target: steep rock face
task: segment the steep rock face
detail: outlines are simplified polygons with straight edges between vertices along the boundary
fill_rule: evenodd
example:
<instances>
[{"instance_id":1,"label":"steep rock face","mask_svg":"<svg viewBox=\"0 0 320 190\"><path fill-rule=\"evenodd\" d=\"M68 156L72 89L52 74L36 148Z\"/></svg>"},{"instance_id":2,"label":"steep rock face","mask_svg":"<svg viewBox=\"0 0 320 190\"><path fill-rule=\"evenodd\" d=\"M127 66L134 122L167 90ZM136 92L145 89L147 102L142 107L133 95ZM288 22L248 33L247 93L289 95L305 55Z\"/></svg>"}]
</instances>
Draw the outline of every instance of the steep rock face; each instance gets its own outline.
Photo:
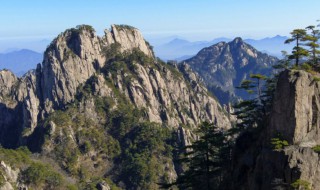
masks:
<instances>
[{"instance_id":1,"label":"steep rock face","mask_svg":"<svg viewBox=\"0 0 320 190\"><path fill-rule=\"evenodd\" d=\"M16 89L15 90L16 97L19 102L22 102L22 109L23 121L22 128L26 130L24 132L25 134L23 135L28 135L33 132L33 131L37 125L38 120L38 116L40 112L40 99L39 95L40 83L37 78L36 72L35 70L27 72L21 79L20 77L20 82Z\"/></svg>"},{"instance_id":2,"label":"steep rock face","mask_svg":"<svg viewBox=\"0 0 320 190\"><path fill-rule=\"evenodd\" d=\"M285 149L284 151L288 158L289 166L291 170L296 170L300 175L296 177L306 181L312 186L312 189L316 189L320 187L320 181L318 177L320 170L319 163L320 165L319 155L312 150L312 148L320 144L320 121L320 92L318 76L304 71L293 71L286 71L281 73L277 87L273 104L270 127L268 131L268 134L271 138L274 133L279 133L292 145Z\"/></svg>"},{"instance_id":3,"label":"steep rock face","mask_svg":"<svg viewBox=\"0 0 320 190\"><path fill-rule=\"evenodd\" d=\"M17 81L18 80L16 76L11 72L7 70L1 70L0 73L0 100L3 102L5 98L11 95L12 89L12 88Z\"/></svg>"},{"instance_id":4,"label":"steep rock face","mask_svg":"<svg viewBox=\"0 0 320 190\"><path fill-rule=\"evenodd\" d=\"M203 49L195 56L189 59L184 61L191 66L193 70L197 72L204 80L207 86L212 89L213 92L222 93L221 90L230 94L231 96L236 95L244 98L246 94L242 94L241 92L235 90L235 87L239 86L242 80L249 78L250 73L260 73L269 75L271 72L271 66L276 63L278 59L258 51L250 45L243 42L241 38L235 38L234 40L228 43L222 42ZM228 95L226 94L218 96L220 102L226 103L228 102L224 96Z\"/></svg>"},{"instance_id":5,"label":"steep rock face","mask_svg":"<svg viewBox=\"0 0 320 190\"><path fill-rule=\"evenodd\" d=\"M22 109L21 102L19 103L16 98L15 91L16 87L19 83L19 79L11 72L3 69L0 73L0 95L1 93L0 100L0 129L1 127L0 136L1 136L0 141L3 144L9 145L6 147L13 147L17 145L17 138L14 134L19 134L19 129L17 129L17 126L21 126L23 117L22 114Z\"/></svg>"},{"instance_id":6,"label":"steep rock face","mask_svg":"<svg viewBox=\"0 0 320 190\"><path fill-rule=\"evenodd\" d=\"M20 134L25 128L25 135L32 133L34 129L37 125L40 108L39 109L40 101L38 95L39 84L37 80L35 71L31 71L26 74L22 77L18 79L12 73L8 71L1 71L0 75L3 83L0 84L0 88L2 88L1 101L1 106L0 123L1 127L6 130L2 131L5 137L4 139L11 138L12 142L10 146L16 146L20 140L18 135L14 135L14 133Z\"/></svg>"},{"instance_id":7,"label":"steep rock face","mask_svg":"<svg viewBox=\"0 0 320 190\"><path fill-rule=\"evenodd\" d=\"M279 77L274 99L269 125L257 136L257 134L248 134L244 135L238 140L237 153L235 154L237 158L234 167L234 189L238 189L239 185L243 189L290 189L292 183L300 179L305 181L314 189L318 189L320 186L319 174L320 170L320 165L319 154L312 149L315 146L320 144L319 139L319 131L320 127L319 120L319 97L320 93L319 88L319 83L316 75L311 74L304 71L290 70L286 70L281 73ZM280 150L274 150L274 145L271 145L271 138L277 138L288 141L289 145L284 147Z\"/></svg>"},{"instance_id":8,"label":"steep rock face","mask_svg":"<svg viewBox=\"0 0 320 190\"><path fill-rule=\"evenodd\" d=\"M210 122L214 122L219 126L226 128L230 128L230 123L226 115L222 111L221 106L210 96L209 96L207 91L199 82L199 80L191 70L188 65L182 65L178 68L168 66L163 63L154 62L150 65L142 65L138 63L134 63L133 65L135 69L133 71L124 73L118 73L113 80L115 84L127 97L132 103L140 108L146 108L148 119L152 122L161 123L171 127L175 127L181 125L190 126L192 127L197 125L202 121L206 120ZM186 81L184 74L191 77ZM130 83L126 84L125 81L130 78Z\"/></svg>"},{"instance_id":9,"label":"steep rock face","mask_svg":"<svg viewBox=\"0 0 320 190\"><path fill-rule=\"evenodd\" d=\"M107 42L107 44L117 43L121 45L121 50L122 52L130 50L137 48L141 51L148 56L152 57L153 53L151 49L150 50L150 45L146 42L140 32L136 28L126 25L112 25L110 30L105 30L105 35L102 39Z\"/></svg>"},{"instance_id":10,"label":"steep rock face","mask_svg":"<svg viewBox=\"0 0 320 190\"><path fill-rule=\"evenodd\" d=\"M320 135L319 131L320 125L320 92L319 83L313 75L303 71L285 71L279 76L278 90L275 94L275 100L273 104L273 109L271 119L269 134L275 131L277 131L284 135L284 138L288 140L290 143L306 147L311 147L320 144Z\"/></svg>"},{"instance_id":11,"label":"steep rock face","mask_svg":"<svg viewBox=\"0 0 320 190\"><path fill-rule=\"evenodd\" d=\"M46 51L44 56L44 60L42 64L42 90L43 98L46 107L46 111L50 111L51 105L55 108L59 108L67 103L72 101L76 92L78 85L86 81L95 71L95 67L104 64L104 59L102 56L101 51L100 40L95 34L93 30L82 28L77 29L72 29L65 32L57 37Z\"/></svg>"},{"instance_id":12,"label":"steep rock face","mask_svg":"<svg viewBox=\"0 0 320 190\"><path fill-rule=\"evenodd\" d=\"M122 52L131 50L137 48L149 56L153 56L152 51L138 30L130 26L112 25L111 31L105 29L105 36L101 37L97 36L94 30L89 26L83 25L85 26L80 26L76 29L71 29L66 31L60 35L54 40L46 51L44 56L44 60L42 64L42 92L46 110L48 113L53 108L55 109L73 101L78 86L87 80L100 68L104 66L106 59L103 49L108 48L111 44L115 43L119 44Z\"/></svg>"}]
</instances>

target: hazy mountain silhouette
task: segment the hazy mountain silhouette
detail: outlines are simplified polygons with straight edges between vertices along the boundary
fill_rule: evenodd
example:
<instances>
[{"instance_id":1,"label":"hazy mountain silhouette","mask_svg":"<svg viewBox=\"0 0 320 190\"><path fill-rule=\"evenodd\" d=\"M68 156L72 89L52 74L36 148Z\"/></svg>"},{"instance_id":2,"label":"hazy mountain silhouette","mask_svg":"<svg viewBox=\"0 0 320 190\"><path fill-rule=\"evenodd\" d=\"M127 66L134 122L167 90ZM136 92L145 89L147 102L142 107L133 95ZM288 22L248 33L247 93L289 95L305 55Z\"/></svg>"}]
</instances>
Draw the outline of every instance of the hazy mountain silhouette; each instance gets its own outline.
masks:
<instances>
[{"instance_id":1,"label":"hazy mountain silhouette","mask_svg":"<svg viewBox=\"0 0 320 190\"><path fill-rule=\"evenodd\" d=\"M37 64L41 62L43 57L43 54L31 50L25 49L21 49L23 50L14 51L7 53L0 53L0 69L6 69L10 70L14 73L19 76L21 76L29 70L31 69L35 69Z\"/></svg>"},{"instance_id":2,"label":"hazy mountain silhouette","mask_svg":"<svg viewBox=\"0 0 320 190\"><path fill-rule=\"evenodd\" d=\"M191 42L187 40L176 38L164 44L160 45L155 45L154 49L157 56L164 60L176 60L180 61L182 57L189 57L197 54L200 50L204 48L220 42L228 42L233 39L223 38L217 38L213 40L209 41L199 41ZM281 57L281 51L284 50L290 52L292 48L292 45L284 44L284 42L288 37L278 35L273 37L269 37L257 40L253 39L244 39L243 41L251 45L261 52L264 52L274 56Z\"/></svg>"}]
</instances>

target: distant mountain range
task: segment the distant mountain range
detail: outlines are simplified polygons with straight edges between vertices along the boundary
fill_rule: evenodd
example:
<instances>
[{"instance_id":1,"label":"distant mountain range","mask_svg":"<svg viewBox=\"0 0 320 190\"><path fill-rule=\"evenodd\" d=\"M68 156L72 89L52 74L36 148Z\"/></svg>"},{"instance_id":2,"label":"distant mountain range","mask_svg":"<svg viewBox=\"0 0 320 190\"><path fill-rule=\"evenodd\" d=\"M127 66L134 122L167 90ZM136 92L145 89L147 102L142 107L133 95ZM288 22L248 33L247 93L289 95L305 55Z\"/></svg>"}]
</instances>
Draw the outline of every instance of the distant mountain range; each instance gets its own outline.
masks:
<instances>
[{"instance_id":1,"label":"distant mountain range","mask_svg":"<svg viewBox=\"0 0 320 190\"><path fill-rule=\"evenodd\" d=\"M209 41L201 41L191 42L187 40L182 39L177 36L170 38L166 38L162 44L156 41L152 41L154 48L155 54L159 57L164 60L175 60L180 61L188 59L194 56L202 49L213 45L220 42L229 42L233 40L231 39L222 37ZM41 62L43 54L27 49L10 48L12 49L0 52L0 69L8 69L15 73L16 75L21 76L29 70L31 69L35 69L37 63ZM290 52L292 48L292 45L283 44L288 37L276 35L277 36L260 39L261 40L248 39L242 40L251 45L260 51L277 57L281 57L281 51L284 50ZM41 41L41 47L45 47L44 43L47 41Z\"/></svg>"},{"instance_id":2,"label":"distant mountain range","mask_svg":"<svg viewBox=\"0 0 320 190\"><path fill-rule=\"evenodd\" d=\"M43 54L31 50L25 49L21 49L23 50L16 50L11 52L5 53L0 53L0 69L6 69L10 70L18 76L21 76L31 69L35 69L37 64L41 62L43 58Z\"/></svg>"},{"instance_id":3,"label":"distant mountain range","mask_svg":"<svg viewBox=\"0 0 320 190\"><path fill-rule=\"evenodd\" d=\"M164 60L175 60L180 61L186 58L192 57L203 48L208 47L219 42L229 42L233 39L225 38L217 38L213 40L209 41L200 41L192 42L178 38L176 38L164 44L155 46L154 49L157 56ZM276 35L278 36L264 38L259 40L251 39L244 39L243 41L251 45L261 52L264 52L277 57L281 57L281 51L284 50L290 52L292 48L292 45L284 44L284 41L288 38L285 36Z\"/></svg>"}]
</instances>

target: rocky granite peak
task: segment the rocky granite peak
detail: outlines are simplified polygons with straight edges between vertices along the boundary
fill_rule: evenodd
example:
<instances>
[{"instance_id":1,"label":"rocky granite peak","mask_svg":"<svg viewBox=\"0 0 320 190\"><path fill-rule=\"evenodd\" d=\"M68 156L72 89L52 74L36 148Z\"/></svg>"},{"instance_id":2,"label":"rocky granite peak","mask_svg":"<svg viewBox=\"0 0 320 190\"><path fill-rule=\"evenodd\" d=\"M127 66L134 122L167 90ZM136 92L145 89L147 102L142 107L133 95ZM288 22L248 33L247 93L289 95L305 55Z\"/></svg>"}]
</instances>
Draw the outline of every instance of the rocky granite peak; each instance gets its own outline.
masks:
<instances>
[{"instance_id":1,"label":"rocky granite peak","mask_svg":"<svg viewBox=\"0 0 320 190\"><path fill-rule=\"evenodd\" d=\"M246 43L239 37L228 43L222 42L218 43L209 47L207 47L199 51L197 55L184 61L186 63L190 65L192 69L200 75L209 89L215 94L216 94L221 103L225 103L229 102L231 97L238 96L244 98L245 94L235 89L235 87L240 86L241 81L247 79L251 73L258 73L270 75L272 71L272 67L271 66L277 63L278 59L261 52L260 52L250 45Z\"/></svg>"},{"instance_id":2,"label":"rocky granite peak","mask_svg":"<svg viewBox=\"0 0 320 190\"><path fill-rule=\"evenodd\" d=\"M121 45L121 52L130 50L129 51L135 48L137 48L144 53L149 56L154 56L151 47L149 43L145 41L142 35L139 31L139 30L131 26L125 25L112 25L110 30L105 30L105 35L103 38L107 43L108 44L117 43Z\"/></svg>"},{"instance_id":3,"label":"rocky granite peak","mask_svg":"<svg viewBox=\"0 0 320 190\"><path fill-rule=\"evenodd\" d=\"M320 144L319 128L320 126L320 84L316 78L318 77L304 71L291 71L287 70L280 75L274 102L269 131L270 136L276 131L282 134L285 139L290 143L304 147L313 147Z\"/></svg>"},{"instance_id":4,"label":"rocky granite peak","mask_svg":"<svg viewBox=\"0 0 320 190\"><path fill-rule=\"evenodd\" d=\"M230 44L244 44L244 42L241 37L236 37L233 41L232 40Z\"/></svg>"},{"instance_id":5,"label":"rocky granite peak","mask_svg":"<svg viewBox=\"0 0 320 190\"><path fill-rule=\"evenodd\" d=\"M94 29L90 26L82 25L76 28L67 30L61 34L54 40L46 51L44 56L44 60L42 64L41 71L44 75L41 80L43 99L47 113L50 112L51 108L58 108L74 100L74 96L79 85L87 80L100 68L104 66L107 58L104 52L108 48L114 43L119 44L121 48L121 52L127 51L131 51L136 48L143 52L148 56L154 56L152 51L138 30L132 27L125 25L112 25L111 30L105 30L105 35L102 37L97 36Z\"/></svg>"},{"instance_id":6,"label":"rocky granite peak","mask_svg":"<svg viewBox=\"0 0 320 190\"><path fill-rule=\"evenodd\" d=\"M17 133L21 134L11 138L10 143L10 147L23 142L20 136L31 135L40 120L42 120L49 114L55 110L64 108L67 104L74 101L78 86L84 83L93 75L105 66L107 57L105 52L111 45L116 43L120 45L122 52L137 49L143 52L148 56L152 57L153 53L151 48L143 38L139 30L132 27L119 25L112 25L111 31L102 37L97 36L95 31L91 26L85 25L80 25L75 28L69 29L57 36L48 47L44 54L43 63L38 65L36 70L30 71L20 78L17 78L14 74L7 70L0 71L0 95L1 104L0 125L2 129L7 129L1 132L4 137L1 142L9 140L3 140L10 136L4 134L11 133Z\"/></svg>"},{"instance_id":7,"label":"rocky granite peak","mask_svg":"<svg viewBox=\"0 0 320 190\"><path fill-rule=\"evenodd\" d=\"M2 98L6 97L10 95L12 91L12 88L17 81L18 79L11 71L7 70L1 70L0 73L0 98Z\"/></svg>"}]
</instances>

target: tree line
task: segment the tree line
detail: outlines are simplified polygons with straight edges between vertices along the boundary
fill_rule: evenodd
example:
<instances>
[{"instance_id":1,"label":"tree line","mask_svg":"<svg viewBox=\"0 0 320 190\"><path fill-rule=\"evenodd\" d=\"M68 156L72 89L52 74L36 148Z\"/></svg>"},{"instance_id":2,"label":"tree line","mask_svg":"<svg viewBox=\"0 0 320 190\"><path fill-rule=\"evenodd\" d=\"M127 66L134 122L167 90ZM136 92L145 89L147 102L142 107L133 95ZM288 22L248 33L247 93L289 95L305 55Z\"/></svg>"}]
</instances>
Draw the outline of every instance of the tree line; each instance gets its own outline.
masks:
<instances>
[{"instance_id":1,"label":"tree line","mask_svg":"<svg viewBox=\"0 0 320 190\"><path fill-rule=\"evenodd\" d=\"M315 25L311 25L309 26L308 26L304 29L295 29L290 33L291 37L285 41L286 44L293 43L294 43L293 51L289 54L287 58L290 60L294 60L296 66L304 62L311 65L313 67L318 70L319 70L319 57L320 53L319 48L319 43L318 43L320 36L320 32Z\"/></svg>"}]
</instances>

